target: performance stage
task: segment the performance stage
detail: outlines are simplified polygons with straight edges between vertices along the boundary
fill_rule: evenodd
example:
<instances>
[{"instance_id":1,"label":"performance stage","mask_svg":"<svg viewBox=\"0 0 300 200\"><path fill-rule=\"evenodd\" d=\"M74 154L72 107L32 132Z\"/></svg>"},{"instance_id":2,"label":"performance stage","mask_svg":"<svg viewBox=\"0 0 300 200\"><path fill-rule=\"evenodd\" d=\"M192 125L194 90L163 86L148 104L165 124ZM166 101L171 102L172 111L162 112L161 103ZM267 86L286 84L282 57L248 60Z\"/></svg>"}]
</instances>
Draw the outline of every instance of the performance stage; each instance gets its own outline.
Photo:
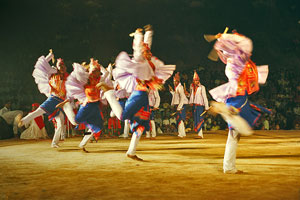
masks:
<instances>
[{"instance_id":1,"label":"performance stage","mask_svg":"<svg viewBox=\"0 0 300 200\"><path fill-rule=\"evenodd\" d=\"M102 139L95 143L89 143L86 148L90 153L85 153L77 147L82 137L67 138L61 145L60 149L54 149L50 147L51 140L29 141L14 139L0 141L0 200L9 199L70 199L74 200L81 199L99 199L103 200L122 199L155 200L160 199L170 200L181 199L219 199L261 199L265 200L270 199L300 199L300 131L255 131L255 135L248 137L241 137L237 152L237 168L245 172L241 174L223 174L222 169L223 157L227 135L227 131L204 132L204 140L194 139L195 134L188 134L186 139L180 139L172 135L159 135L156 140L148 140L142 138L137 148L137 155L144 159L144 162L134 161L125 156L130 140L122 139Z\"/></svg>"}]
</instances>

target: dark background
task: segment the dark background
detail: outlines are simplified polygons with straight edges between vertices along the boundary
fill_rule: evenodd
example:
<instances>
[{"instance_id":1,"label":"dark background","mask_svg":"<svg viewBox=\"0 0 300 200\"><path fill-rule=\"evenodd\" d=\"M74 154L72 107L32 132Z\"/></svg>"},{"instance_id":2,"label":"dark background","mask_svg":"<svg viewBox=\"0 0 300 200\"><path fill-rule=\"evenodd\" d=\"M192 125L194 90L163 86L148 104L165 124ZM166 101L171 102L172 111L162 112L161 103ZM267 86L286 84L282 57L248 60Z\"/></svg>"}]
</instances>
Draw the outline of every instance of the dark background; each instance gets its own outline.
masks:
<instances>
[{"instance_id":1,"label":"dark background","mask_svg":"<svg viewBox=\"0 0 300 200\"><path fill-rule=\"evenodd\" d=\"M299 69L300 57L300 0L253 0L249 1L231 0L227 1L219 0L96 0L28 0L24 1L8 0L1 0L1 10L0 14L1 30L0 35L1 53L0 66L6 70L17 71L21 70L31 71L35 62L40 55L47 55L49 47L53 49L56 57L62 57L69 66L74 62L88 61L90 57L95 57L105 66L114 60L115 56L122 50L131 52L131 38L127 36L137 28L149 24L153 25L155 32L152 53L168 63L176 64L179 70L198 66L209 67L225 67L220 63L216 64L210 61L206 57L212 46L203 39L203 34L215 34L223 31L226 26L239 32L251 38L254 44L253 59L257 64L269 64L271 70L280 68Z\"/></svg>"}]
</instances>

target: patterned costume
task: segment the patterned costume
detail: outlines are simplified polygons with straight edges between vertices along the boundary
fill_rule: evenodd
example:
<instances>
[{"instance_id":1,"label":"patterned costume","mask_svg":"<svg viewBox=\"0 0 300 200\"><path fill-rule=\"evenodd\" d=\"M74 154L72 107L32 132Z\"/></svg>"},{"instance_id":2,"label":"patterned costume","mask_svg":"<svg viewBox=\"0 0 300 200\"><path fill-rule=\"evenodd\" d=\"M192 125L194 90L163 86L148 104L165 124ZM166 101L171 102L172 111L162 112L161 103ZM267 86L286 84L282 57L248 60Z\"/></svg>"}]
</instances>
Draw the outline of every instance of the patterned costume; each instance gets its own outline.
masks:
<instances>
[{"instance_id":1,"label":"patterned costume","mask_svg":"<svg viewBox=\"0 0 300 200\"><path fill-rule=\"evenodd\" d=\"M119 119L123 120L130 119L131 129L133 133L128 151L126 153L128 157L140 160L135 154L137 145L141 136L145 131L150 130L149 122L150 116L150 111L148 99L148 88L153 89L161 88L164 81L170 77L175 69L175 65L166 65L156 57L152 56L150 49L152 42L152 37L153 31L147 29L144 36L139 28L133 35L134 37L133 44L133 49L134 51L132 60L126 52L121 52L116 59L116 67L113 71L113 79L118 82L121 88L124 89L131 94L127 101L126 100L124 110L116 100L113 89L105 92L105 96L115 114Z\"/></svg>"},{"instance_id":2,"label":"patterned costume","mask_svg":"<svg viewBox=\"0 0 300 200\"><path fill-rule=\"evenodd\" d=\"M188 100L186 96L184 91L184 87L181 85L180 80L179 72L176 73L174 77L174 88L170 91L172 95L172 97L171 106L175 106L176 108L176 121L178 129L178 137L182 138L185 137L186 137L185 127L184 122L186 118L186 109L185 105L188 104Z\"/></svg>"},{"instance_id":3,"label":"patterned costume","mask_svg":"<svg viewBox=\"0 0 300 200\"><path fill-rule=\"evenodd\" d=\"M89 66L85 67L77 63L73 63L73 71L68 78L66 83L66 87L68 98L77 99L81 104L75 118L76 124L84 124L89 130L90 134L85 135L80 144L79 143L79 147L84 149L84 148L87 143L93 136L97 139L100 135L103 127L103 115L100 107L101 105L101 95L102 91L96 86L100 81L101 78L100 73L100 66L97 61L92 60ZM89 67L89 71L85 70Z\"/></svg>"},{"instance_id":4,"label":"patterned costume","mask_svg":"<svg viewBox=\"0 0 300 200\"><path fill-rule=\"evenodd\" d=\"M72 119L74 115L73 109L69 103L65 104L63 108L63 113L61 109L56 108L56 105L64 101L66 97L65 82L68 75L66 72L66 68L64 64L62 59L58 59L57 62L56 67L51 67L48 62L52 59L54 55L51 52L46 58L43 56L40 57L35 65L35 68L32 74L38 86L39 91L44 94L48 97L46 101L41 104L35 111L30 113L26 116L21 119L21 124L24 125L28 124L30 121L41 115L45 113L49 116L49 120L54 118L57 123L55 129L55 133L52 140L51 147L58 148L58 143L60 138L63 133L64 128L64 112L68 117L70 119ZM73 121L71 121L72 124L77 124Z\"/></svg>"},{"instance_id":5,"label":"patterned costume","mask_svg":"<svg viewBox=\"0 0 300 200\"><path fill-rule=\"evenodd\" d=\"M216 43L214 47L217 51L220 58L226 65L225 73L228 78L228 82L214 89L210 90L210 93L215 100L219 102L225 102L227 106L232 106L238 110L240 116L246 120L251 127L254 126L260 115L260 111L265 111L270 112L270 111L261 107L262 106L255 105L249 102L247 96L259 90L259 83L265 83L268 73L268 65L257 67L250 59L252 48L252 41L248 38L239 34L222 34ZM224 173L237 173L238 171L235 166L237 143L238 145L238 131L233 129L229 123L229 132L225 151L223 167Z\"/></svg>"},{"instance_id":6,"label":"patterned costume","mask_svg":"<svg viewBox=\"0 0 300 200\"><path fill-rule=\"evenodd\" d=\"M201 116L202 113L209 108L206 93L205 86L200 83L200 79L198 75L195 70L193 78L193 82L190 87L190 93L189 104L192 105L192 110L194 122L194 130L198 133L198 137L195 138L203 138L203 135L202 128L204 124L204 120L203 116Z\"/></svg>"}]
</instances>

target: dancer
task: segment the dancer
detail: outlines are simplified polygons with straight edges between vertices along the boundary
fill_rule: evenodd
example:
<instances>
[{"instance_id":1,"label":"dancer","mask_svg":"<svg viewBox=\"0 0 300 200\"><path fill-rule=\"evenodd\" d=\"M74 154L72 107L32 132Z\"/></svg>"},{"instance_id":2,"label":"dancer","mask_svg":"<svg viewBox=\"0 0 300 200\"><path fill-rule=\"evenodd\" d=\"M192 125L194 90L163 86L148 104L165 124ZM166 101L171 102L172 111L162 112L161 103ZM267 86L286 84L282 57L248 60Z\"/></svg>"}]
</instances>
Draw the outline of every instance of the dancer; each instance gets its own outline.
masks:
<instances>
[{"instance_id":1,"label":"dancer","mask_svg":"<svg viewBox=\"0 0 300 200\"><path fill-rule=\"evenodd\" d=\"M79 109L75 117L75 121L78 125L82 123L89 128L88 132L83 138L79 145L79 147L86 151L85 147L88 142L93 137L98 138L102 132L103 124L103 115L100 108L101 104L101 91L98 85L101 79L100 65L97 60L91 58L89 66L84 63L81 65L77 63L73 63L73 71L70 75L67 80L66 85L67 94L69 99L77 99L81 104ZM106 75L101 78L106 79Z\"/></svg>"},{"instance_id":2,"label":"dancer","mask_svg":"<svg viewBox=\"0 0 300 200\"><path fill-rule=\"evenodd\" d=\"M151 115L150 116L150 131L146 131L146 138L153 139L157 138L156 137L156 127L154 119L155 115L155 111L159 109L160 102L160 98L158 90L150 90L148 96L148 97L150 108Z\"/></svg>"},{"instance_id":3,"label":"dancer","mask_svg":"<svg viewBox=\"0 0 300 200\"><path fill-rule=\"evenodd\" d=\"M20 138L21 139L44 139L48 138L48 136L45 128L44 119L43 115L41 115L35 118L30 123L29 127L21 133ZM32 112L36 110L39 106L39 104L37 103L33 103L32 106Z\"/></svg>"},{"instance_id":4,"label":"dancer","mask_svg":"<svg viewBox=\"0 0 300 200\"><path fill-rule=\"evenodd\" d=\"M54 55L50 49L50 52L46 57L42 56L40 57L34 67L33 76L38 86L39 91L44 94L48 97L46 101L39 106L35 111L30 113L26 116L20 119L19 126L27 125L31 121L37 117L46 113L51 121L54 117L57 124L51 145L54 148L58 148L59 139L63 133L64 114L61 109L57 109L56 105L64 101L66 96L65 83L68 74L66 71L66 66L61 58L57 59L56 67L50 67L49 61L54 59ZM69 119L72 124L77 124L71 120L75 116L74 112L70 103L66 103L63 107L63 112L67 115Z\"/></svg>"},{"instance_id":5,"label":"dancer","mask_svg":"<svg viewBox=\"0 0 300 200\"><path fill-rule=\"evenodd\" d=\"M236 162L236 151L240 135L248 135L252 133L250 127L254 126L261 114L259 112L264 111L270 113L270 111L259 106L249 102L247 96L259 90L259 83L265 83L268 73L268 66L265 65L258 67L250 60L252 49L252 41L247 37L237 33L231 34L216 34L217 41L214 46L214 47L217 52L220 59L226 64L225 73L228 79L228 82L209 91L213 98L217 101L226 103L227 107L222 103L212 103L213 111L220 113L223 118L229 123L229 132L224 155L223 168L224 173L242 173L242 171L236 169L235 160Z\"/></svg>"},{"instance_id":6,"label":"dancer","mask_svg":"<svg viewBox=\"0 0 300 200\"><path fill-rule=\"evenodd\" d=\"M209 107L207 98L206 93L205 86L200 83L200 79L196 71L194 71L193 82L190 86L190 95L189 104L192 105L192 110L194 122L194 130L199 134L194 138L197 139L202 139L203 137L203 133L202 128L204 124L204 119L202 115L205 110L208 110Z\"/></svg>"},{"instance_id":7,"label":"dancer","mask_svg":"<svg viewBox=\"0 0 300 200\"><path fill-rule=\"evenodd\" d=\"M172 95L172 97L171 106L175 106L176 108L176 120L178 132L179 133L178 136L179 138L183 138L187 136L186 135L184 121L186 117L186 109L185 104L188 104L188 100L185 94L184 89L180 82L180 76L178 71L174 76L173 79L174 87L173 89L170 85L169 88L170 92Z\"/></svg>"},{"instance_id":8,"label":"dancer","mask_svg":"<svg viewBox=\"0 0 300 200\"><path fill-rule=\"evenodd\" d=\"M150 126L149 125L150 113L147 90L150 89L161 89L163 84L172 74L175 69L175 65L164 65L164 63L152 55L150 51L152 40L153 31L151 26L147 25L145 28L145 35L142 34L143 29L138 28L135 32L129 35L134 37L133 42L133 56L132 60L126 52L121 52L116 59L116 67L113 71L113 76L115 81L118 81L121 87L131 94L127 101L126 100L124 110L117 101L114 95L114 91L108 89L104 83L101 87L106 91L104 94L116 116L121 120L129 119L132 132L133 132L129 148L126 154L129 158L140 161L143 160L136 155L136 148L141 136L144 132L149 130Z\"/></svg>"}]
</instances>

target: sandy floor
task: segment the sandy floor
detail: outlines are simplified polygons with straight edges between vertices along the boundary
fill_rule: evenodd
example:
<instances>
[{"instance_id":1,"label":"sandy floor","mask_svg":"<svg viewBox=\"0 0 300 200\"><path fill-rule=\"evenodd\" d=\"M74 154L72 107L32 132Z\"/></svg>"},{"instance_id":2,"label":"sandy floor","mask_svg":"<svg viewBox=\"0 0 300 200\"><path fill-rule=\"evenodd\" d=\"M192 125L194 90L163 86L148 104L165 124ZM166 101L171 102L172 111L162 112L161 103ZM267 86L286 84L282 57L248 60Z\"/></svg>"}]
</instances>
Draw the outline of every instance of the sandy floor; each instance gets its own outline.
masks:
<instances>
[{"instance_id":1,"label":"sandy floor","mask_svg":"<svg viewBox=\"0 0 300 200\"><path fill-rule=\"evenodd\" d=\"M199 140L193 139L194 134L189 134L186 139L178 139L174 136L158 136L156 140L141 139L138 149L138 155L143 158L144 162L134 161L124 156L130 140L120 139L103 139L96 143L89 143L87 147L89 153L85 153L77 148L81 137L69 138L57 149L50 148L50 140L37 141L11 140L0 140L0 200L5 199L110 199L169 199L256 199L295 199L300 200L300 131L256 131L254 136L242 137L238 148L237 165L238 169L243 170L244 174L234 175L222 173L222 161L227 135L225 131L212 133L205 132L205 139Z\"/></svg>"}]
</instances>

